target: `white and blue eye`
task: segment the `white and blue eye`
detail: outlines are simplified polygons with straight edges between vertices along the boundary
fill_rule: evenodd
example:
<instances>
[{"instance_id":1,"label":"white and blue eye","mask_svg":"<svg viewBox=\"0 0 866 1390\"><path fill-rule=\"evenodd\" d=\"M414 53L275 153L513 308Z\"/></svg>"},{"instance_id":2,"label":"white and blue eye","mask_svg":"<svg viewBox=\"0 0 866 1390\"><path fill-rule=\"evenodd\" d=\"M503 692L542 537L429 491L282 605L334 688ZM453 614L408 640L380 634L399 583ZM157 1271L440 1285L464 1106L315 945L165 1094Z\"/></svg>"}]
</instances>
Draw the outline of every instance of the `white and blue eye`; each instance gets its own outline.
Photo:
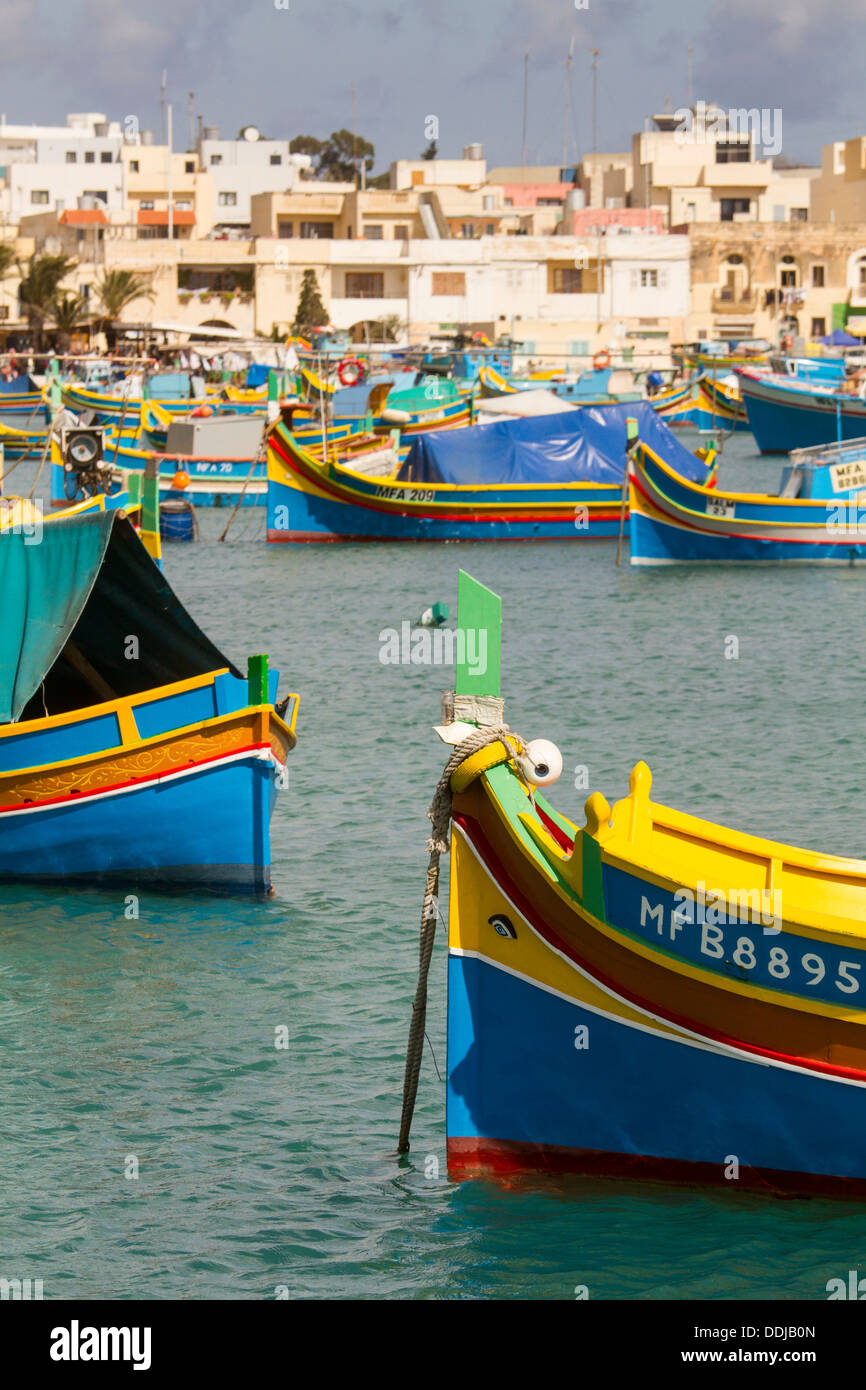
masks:
<instances>
[{"instance_id":1,"label":"white and blue eye","mask_svg":"<svg viewBox=\"0 0 866 1390\"><path fill-rule=\"evenodd\" d=\"M562 772L562 756L556 745L546 739L535 739L527 744L523 755L517 760L526 780L530 785L539 787L550 785L558 780Z\"/></svg>"}]
</instances>

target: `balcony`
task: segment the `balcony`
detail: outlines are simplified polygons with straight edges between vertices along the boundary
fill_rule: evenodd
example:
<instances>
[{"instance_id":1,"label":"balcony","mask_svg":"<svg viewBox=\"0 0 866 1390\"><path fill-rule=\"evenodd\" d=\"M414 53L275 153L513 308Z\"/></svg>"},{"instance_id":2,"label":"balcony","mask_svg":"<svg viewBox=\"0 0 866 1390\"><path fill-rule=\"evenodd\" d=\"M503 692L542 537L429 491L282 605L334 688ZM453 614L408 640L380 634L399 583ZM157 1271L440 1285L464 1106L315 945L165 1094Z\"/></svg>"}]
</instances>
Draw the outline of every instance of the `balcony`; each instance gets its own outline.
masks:
<instances>
[{"instance_id":1,"label":"balcony","mask_svg":"<svg viewBox=\"0 0 866 1390\"><path fill-rule=\"evenodd\" d=\"M724 287L713 291L711 302L711 310L714 314L737 315L756 312L758 298L756 290L744 292L738 292L728 287Z\"/></svg>"}]
</instances>

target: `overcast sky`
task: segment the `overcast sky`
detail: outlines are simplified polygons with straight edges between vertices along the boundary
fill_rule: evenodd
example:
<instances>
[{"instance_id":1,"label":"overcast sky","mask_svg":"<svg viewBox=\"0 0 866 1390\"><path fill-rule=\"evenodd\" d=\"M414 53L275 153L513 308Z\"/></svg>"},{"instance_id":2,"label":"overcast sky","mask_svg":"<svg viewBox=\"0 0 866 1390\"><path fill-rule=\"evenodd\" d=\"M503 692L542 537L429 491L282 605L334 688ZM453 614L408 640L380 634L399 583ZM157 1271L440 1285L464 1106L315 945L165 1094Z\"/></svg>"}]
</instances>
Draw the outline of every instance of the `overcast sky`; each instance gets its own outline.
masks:
<instances>
[{"instance_id":1,"label":"overcast sky","mask_svg":"<svg viewBox=\"0 0 866 1390\"><path fill-rule=\"evenodd\" d=\"M568 160L592 148L590 50L599 47L599 148L626 149L648 113L687 101L687 45L694 47L694 94L728 107L782 108L784 156L819 163L821 144L866 132L863 86L866 0L615 0L590 0L584 9L571 0L265 0L0 0L0 106L9 122L62 122L68 111L99 110L116 120L134 114L143 128L160 129L159 85L166 68L177 149L188 144L188 93L194 91L197 112L231 138L248 122L274 138L306 133L322 136L352 123L352 84L356 87L357 129L376 146L377 172L398 156L416 158L425 144L425 119L438 117L440 155L459 156L465 143L481 141L490 165L521 162L524 54L530 50L527 161L558 164L562 158L565 105L565 58L574 39Z\"/></svg>"}]
</instances>

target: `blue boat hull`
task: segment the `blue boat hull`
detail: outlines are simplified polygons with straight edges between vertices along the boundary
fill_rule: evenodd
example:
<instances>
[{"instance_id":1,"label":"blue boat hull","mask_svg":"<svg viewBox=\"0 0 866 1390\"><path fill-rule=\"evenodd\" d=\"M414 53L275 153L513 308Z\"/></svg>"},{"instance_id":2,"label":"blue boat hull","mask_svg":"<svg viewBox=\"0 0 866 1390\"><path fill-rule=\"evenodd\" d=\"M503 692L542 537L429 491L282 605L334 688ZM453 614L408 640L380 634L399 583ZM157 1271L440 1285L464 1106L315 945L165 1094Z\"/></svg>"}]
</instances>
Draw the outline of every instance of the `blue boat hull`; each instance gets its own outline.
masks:
<instances>
[{"instance_id":1,"label":"blue boat hull","mask_svg":"<svg viewBox=\"0 0 866 1390\"><path fill-rule=\"evenodd\" d=\"M198 886L219 891L265 893L271 890L269 825L278 786L272 760L255 753L221 759L211 766L173 773L133 787L81 797L45 807L0 810L0 881L84 881L165 887Z\"/></svg>"},{"instance_id":2,"label":"blue boat hull","mask_svg":"<svg viewBox=\"0 0 866 1390\"><path fill-rule=\"evenodd\" d=\"M632 565L655 566L676 563L712 563L729 562L762 563L823 563L839 565L850 565L866 561L866 543L848 545L811 543L807 544L762 539L755 537L720 535L716 536L670 524L655 517L650 518L633 509L629 522Z\"/></svg>"},{"instance_id":3,"label":"blue boat hull","mask_svg":"<svg viewBox=\"0 0 866 1390\"><path fill-rule=\"evenodd\" d=\"M268 486L267 540L273 542L359 540L447 541L466 540L568 540L615 537L619 532L619 517L613 504L603 520L592 516L586 529L577 529L572 508L563 520L498 520L494 511L482 520L462 520L449 515L417 517L380 511L312 495L270 479Z\"/></svg>"},{"instance_id":4,"label":"blue boat hull","mask_svg":"<svg viewBox=\"0 0 866 1390\"><path fill-rule=\"evenodd\" d=\"M561 996L482 957L452 952L449 959L447 1124L449 1169L452 1176L531 1169L629 1175L635 1177L794 1191L866 1191L866 1087L746 1056L731 1049L657 1033ZM589 1046L578 1051L573 1039L585 1028Z\"/></svg>"}]
</instances>

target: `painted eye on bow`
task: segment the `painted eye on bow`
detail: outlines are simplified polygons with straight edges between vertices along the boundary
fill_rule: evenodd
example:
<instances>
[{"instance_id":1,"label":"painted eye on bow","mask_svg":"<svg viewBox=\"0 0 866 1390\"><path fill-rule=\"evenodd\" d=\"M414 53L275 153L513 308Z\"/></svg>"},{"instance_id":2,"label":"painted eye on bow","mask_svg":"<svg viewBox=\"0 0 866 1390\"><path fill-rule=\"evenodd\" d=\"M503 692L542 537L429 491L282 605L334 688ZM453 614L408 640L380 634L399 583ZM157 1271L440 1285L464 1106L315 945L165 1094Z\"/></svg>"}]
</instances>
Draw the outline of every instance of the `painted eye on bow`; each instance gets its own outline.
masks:
<instances>
[{"instance_id":1,"label":"painted eye on bow","mask_svg":"<svg viewBox=\"0 0 866 1390\"><path fill-rule=\"evenodd\" d=\"M562 771L562 757L558 748L550 740L537 739L528 743L523 754L518 761L526 781L532 786L547 786L558 780Z\"/></svg>"},{"instance_id":2,"label":"painted eye on bow","mask_svg":"<svg viewBox=\"0 0 866 1390\"><path fill-rule=\"evenodd\" d=\"M502 914L494 914L488 920L489 923L500 936L511 939L516 939L517 935L516 930L508 917Z\"/></svg>"}]
</instances>

